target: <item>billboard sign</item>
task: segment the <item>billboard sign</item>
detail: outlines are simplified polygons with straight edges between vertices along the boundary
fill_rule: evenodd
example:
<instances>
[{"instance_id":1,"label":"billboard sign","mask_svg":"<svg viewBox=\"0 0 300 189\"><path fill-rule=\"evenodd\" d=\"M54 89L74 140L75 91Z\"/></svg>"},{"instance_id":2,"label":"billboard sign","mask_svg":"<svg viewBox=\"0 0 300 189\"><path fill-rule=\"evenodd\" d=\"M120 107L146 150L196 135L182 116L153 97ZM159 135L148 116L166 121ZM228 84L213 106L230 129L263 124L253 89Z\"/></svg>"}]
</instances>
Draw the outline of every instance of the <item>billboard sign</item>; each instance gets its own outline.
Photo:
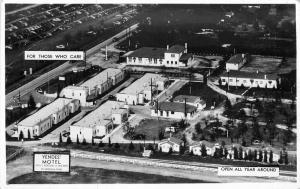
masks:
<instances>
[{"instance_id":1,"label":"billboard sign","mask_svg":"<svg viewBox=\"0 0 300 189\"><path fill-rule=\"evenodd\" d=\"M46 151L48 152L34 152L33 155L33 171L36 172L70 172L70 152L68 151L59 151L51 152Z\"/></svg>"}]
</instances>

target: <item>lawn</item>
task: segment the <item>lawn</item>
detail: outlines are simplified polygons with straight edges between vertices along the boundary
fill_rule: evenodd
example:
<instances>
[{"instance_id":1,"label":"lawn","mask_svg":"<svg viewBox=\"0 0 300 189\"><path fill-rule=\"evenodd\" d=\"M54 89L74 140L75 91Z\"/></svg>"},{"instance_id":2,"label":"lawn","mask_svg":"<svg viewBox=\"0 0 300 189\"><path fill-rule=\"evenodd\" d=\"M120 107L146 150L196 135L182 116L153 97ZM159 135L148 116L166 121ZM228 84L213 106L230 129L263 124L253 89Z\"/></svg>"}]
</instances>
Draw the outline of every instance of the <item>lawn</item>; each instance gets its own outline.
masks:
<instances>
[{"instance_id":1,"label":"lawn","mask_svg":"<svg viewBox=\"0 0 300 189\"><path fill-rule=\"evenodd\" d=\"M85 167L73 166L71 169L71 173L44 173L42 174L38 172L25 174L8 181L9 184L82 184L90 184L105 183L109 184L118 183L129 183L133 184L138 183L199 183L205 183L205 181L198 180L194 180L182 178L169 176L165 176L150 174L134 172L114 170L110 170L98 168L89 168Z\"/></svg>"},{"instance_id":2,"label":"lawn","mask_svg":"<svg viewBox=\"0 0 300 189\"><path fill-rule=\"evenodd\" d=\"M14 153L18 150L22 148L15 146L6 146L6 158L13 154Z\"/></svg>"},{"instance_id":3,"label":"lawn","mask_svg":"<svg viewBox=\"0 0 300 189\"><path fill-rule=\"evenodd\" d=\"M146 136L146 140L152 140L155 138L157 141L159 137L158 136L161 129L164 131L166 127L170 127L173 122L171 121L160 119L159 120L155 119L143 119L135 129L135 134L145 134Z\"/></svg>"},{"instance_id":4,"label":"lawn","mask_svg":"<svg viewBox=\"0 0 300 189\"><path fill-rule=\"evenodd\" d=\"M180 89L173 94L173 97L175 97L179 95L189 95L198 96L206 102L206 109L212 107L210 106L214 105L214 102L216 102L215 106L219 105L224 99L225 101L225 96L220 94L219 94L206 85L206 84L198 82L191 82L191 94L190 91L190 84L188 83L185 85Z\"/></svg>"}]
</instances>

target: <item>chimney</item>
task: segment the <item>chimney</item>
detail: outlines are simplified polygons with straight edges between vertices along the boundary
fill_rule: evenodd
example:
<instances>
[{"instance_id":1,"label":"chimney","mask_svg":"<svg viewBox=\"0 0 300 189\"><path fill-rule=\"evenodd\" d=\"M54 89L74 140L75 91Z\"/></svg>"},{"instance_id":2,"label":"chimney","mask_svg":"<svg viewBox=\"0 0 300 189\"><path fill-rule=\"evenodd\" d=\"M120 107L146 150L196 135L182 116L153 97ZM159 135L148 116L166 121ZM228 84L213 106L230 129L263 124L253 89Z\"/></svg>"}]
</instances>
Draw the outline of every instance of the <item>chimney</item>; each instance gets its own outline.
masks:
<instances>
[{"instance_id":1,"label":"chimney","mask_svg":"<svg viewBox=\"0 0 300 189\"><path fill-rule=\"evenodd\" d=\"M245 54L243 52L242 57L243 58L245 58Z\"/></svg>"},{"instance_id":2,"label":"chimney","mask_svg":"<svg viewBox=\"0 0 300 189\"><path fill-rule=\"evenodd\" d=\"M257 69L256 73L258 74L259 71Z\"/></svg>"},{"instance_id":3,"label":"chimney","mask_svg":"<svg viewBox=\"0 0 300 189\"><path fill-rule=\"evenodd\" d=\"M105 60L108 60L107 53L107 44L105 47Z\"/></svg>"},{"instance_id":4,"label":"chimney","mask_svg":"<svg viewBox=\"0 0 300 189\"><path fill-rule=\"evenodd\" d=\"M167 45L167 50L169 50L169 45Z\"/></svg>"},{"instance_id":5,"label":"chimney","mask_svg":"<svg viewBox=\"0 0 300 189\"><path fill-rule=\"evenodd\" d=\"M267 75L265 73L264 77L265 81L267 79Z\"/></svg>"},{"instance_id":6,"label":"chimney","mask_svg":"<svg viewBox=\"0 0 300 189\"><path fill-rule=\"evenodd\" d=\"M187 43L185 43L185 48L184 53L187 53Z\"/></svg>"}]
</instances>

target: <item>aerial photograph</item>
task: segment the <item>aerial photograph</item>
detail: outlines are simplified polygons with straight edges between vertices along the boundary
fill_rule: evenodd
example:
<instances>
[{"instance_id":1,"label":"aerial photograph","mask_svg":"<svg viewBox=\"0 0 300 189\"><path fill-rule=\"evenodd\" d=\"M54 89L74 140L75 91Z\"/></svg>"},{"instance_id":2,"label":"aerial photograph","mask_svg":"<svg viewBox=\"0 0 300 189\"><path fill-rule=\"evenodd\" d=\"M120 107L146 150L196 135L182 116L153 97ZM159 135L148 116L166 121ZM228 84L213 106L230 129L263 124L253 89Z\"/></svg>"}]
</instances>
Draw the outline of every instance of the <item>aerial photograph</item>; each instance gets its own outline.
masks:
<instances>
[{"instance_id":1,"label":"aerial photograph","mask_svg":"<svg viewBox=\"0 0 300 189\"><path fill-rule=\"evenodd\" d=\"M3 179L7 186L35 184L163 184L186 183L297 183L296 68L296 4L20 4L4 3L5 22L2 28L5 40L0 42L5 55L5 117L5 142L6 151L5 170L7 176Z\"/></svg>"}]
</instances>

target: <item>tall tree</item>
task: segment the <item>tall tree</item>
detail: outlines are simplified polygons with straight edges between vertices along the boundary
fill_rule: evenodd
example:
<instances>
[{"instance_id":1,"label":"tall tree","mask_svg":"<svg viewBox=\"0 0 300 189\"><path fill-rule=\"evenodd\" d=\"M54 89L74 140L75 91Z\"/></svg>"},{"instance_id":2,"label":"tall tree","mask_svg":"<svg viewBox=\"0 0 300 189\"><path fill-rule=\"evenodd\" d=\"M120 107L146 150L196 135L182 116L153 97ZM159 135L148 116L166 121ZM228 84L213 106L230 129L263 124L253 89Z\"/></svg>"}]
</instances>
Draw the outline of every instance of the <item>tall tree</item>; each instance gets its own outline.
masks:
<instances>
[{"instance_id":1,"label":"tall tree","mask_svg":"<svg viewBox=\"0 0 300 189\"><path fill-rule=\"evenodd\" d=\"M22 140L24 137L23 131L21 129L19 136L19 140Z\"/></svg>"},{"instance_id":2,"label":"tall tree","mask_svg":"<svg viewBox=\"0 0 300 189\"><path fill-rule=\"evenodd\" d=\"M201 155L202 157L206 157L207 156L207 152L205 144L202 144L201 147Z\"/></svg>"},{"instance_id":3,"label":"tall tree","mask_svg":"<svg viewBox=\"0 0 300 189\"><path fill-rule=\"evenodd\" d=\"M62 136L60 132L59 139L59 143L62 143Z\"/></svg>"},{"instance_id":4,"label":"tall tree","mask_svg":"<svg viewBox=\"0 0 300 189\"><path fill-rule=\"evenodd\" d=\"M26 138L30 139L31 137L30 130L28 128L27 132L28 130L28 136L27 134L28 137Z\"/></svg>"},{"instance_id":5,"label":"tall tree","mask_svg":"<svg viewBox=\"0 0 300 189\"><path fill-rule=\"evenodd\" d=\"M32 95L33 94L31 94L28 101L28 107L31 109L35 108L36 104L34 99Z\"/></svg>"},{"instance_id":6,"label":"tall tree","mask_svg":"<svg viewBox=\"0 0 300 189\"><path fill-rule=\"evenodd\" d=\"M134 146L132 142L132 140L129 146L129 150L132 151L134 150Z\"/></svg>"},{"instance_id":7,"label":"tall tree","mask_svg":"<svg viewBox=\"0 0 300 189\"><path fill-rule=\"evenodd\" d=\"M274 151L270 150L269 157L269 163L273 163L273 152Z\"/></svg>"}]
</instances>

